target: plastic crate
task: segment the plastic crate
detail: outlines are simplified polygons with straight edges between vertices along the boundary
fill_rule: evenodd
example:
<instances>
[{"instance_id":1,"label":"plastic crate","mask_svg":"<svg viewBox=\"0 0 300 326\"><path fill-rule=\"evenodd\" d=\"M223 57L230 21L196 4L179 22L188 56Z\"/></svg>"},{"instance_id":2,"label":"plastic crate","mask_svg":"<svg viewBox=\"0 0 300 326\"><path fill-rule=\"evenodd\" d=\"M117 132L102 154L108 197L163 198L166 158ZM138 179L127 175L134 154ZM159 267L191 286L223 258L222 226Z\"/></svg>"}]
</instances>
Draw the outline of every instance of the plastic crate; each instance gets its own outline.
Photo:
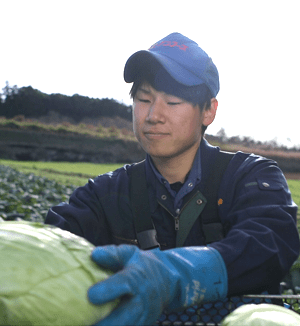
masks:
<instances>
[{"instance_id":1,"label":"plastic crate","mask_svg":"<svg viewBox=\"0 0 300 326\"><path fill-rule=\"evenodd\" d=\"M179 313L163 314L156 324L160 326L190 326L194 325L201 326L220 326L223 319L230 313L240 306L246 304L274 303L284 305L287 309L291 309L298 313L300 312L300 295L269 295L264 294L260 295L248 295L226 298L225 300L212 303L204 304L203 305L190 307Z\"/></svg>"}]
</instances>

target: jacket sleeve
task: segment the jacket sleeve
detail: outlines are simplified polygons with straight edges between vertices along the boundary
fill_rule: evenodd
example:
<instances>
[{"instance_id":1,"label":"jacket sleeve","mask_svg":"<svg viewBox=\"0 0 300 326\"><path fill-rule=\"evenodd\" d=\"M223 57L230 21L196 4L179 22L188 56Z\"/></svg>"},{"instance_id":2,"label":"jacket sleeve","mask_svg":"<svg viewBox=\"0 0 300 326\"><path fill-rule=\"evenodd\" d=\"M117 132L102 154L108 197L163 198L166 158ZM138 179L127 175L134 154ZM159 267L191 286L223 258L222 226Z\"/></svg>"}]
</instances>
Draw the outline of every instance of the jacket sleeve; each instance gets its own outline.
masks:
<instances>
[{"instance_id":1,"label":"jacket sleeve","mask_svg":"<svg viewBox=\"0 0 300 326\"><path fill-rule=\"evenodd\" d=\"M251 154L245 159L241 153L234 158L230 164L230 171L235 171L233 175L226 172L223 178L219 193L224 202L220 207L220 217L227 231L227 235L223 240L210 244L213 248L217 249L224 259L228 273L228 294L233 295L245 293L260 293L266 290L272 291L273 285L278 285L282 279L288 272L291 266L299 254L299 236L296 223L297 213L297 207L292 200L285 177L275 162Z\"/></svg>"},{"instance_id":2,"label":"jacket sleeve","mask_svg":"<svg viewBox=\"0 0 300 326\"><path fill-rule=\"evenodd\" d=\"M58 205L53 207L49 210L45 220L45 224L50 224L71 232L86 239L95 245L103 245L111 243L111 238L101 203L98 196L98 188L100 185L94 180L90 180L85 186L76 189L71 196L68 203L61 203Z\"/></svg>"}]
</instances>

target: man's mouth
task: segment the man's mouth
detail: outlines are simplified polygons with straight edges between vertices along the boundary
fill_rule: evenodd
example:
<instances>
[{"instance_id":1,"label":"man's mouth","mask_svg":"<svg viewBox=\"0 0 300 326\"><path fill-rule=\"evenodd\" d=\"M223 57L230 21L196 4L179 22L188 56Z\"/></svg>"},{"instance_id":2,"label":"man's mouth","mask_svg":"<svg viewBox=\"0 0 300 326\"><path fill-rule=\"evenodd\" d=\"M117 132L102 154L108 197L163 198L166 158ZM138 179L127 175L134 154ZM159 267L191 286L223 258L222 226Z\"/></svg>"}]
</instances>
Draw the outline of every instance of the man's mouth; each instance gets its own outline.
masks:
<instances>
[{"instance_id":1,"label":"man's mouth","mask_svg":"<svg viewBox=\"0 0 300 326\"><path fill-rule=\"evenodd\" d=\"M162 139L168 136L169 135L168 133L154 132L150 131L152 132L144 132L145 137L148 139Z\"/></svg>"}]
</instances>

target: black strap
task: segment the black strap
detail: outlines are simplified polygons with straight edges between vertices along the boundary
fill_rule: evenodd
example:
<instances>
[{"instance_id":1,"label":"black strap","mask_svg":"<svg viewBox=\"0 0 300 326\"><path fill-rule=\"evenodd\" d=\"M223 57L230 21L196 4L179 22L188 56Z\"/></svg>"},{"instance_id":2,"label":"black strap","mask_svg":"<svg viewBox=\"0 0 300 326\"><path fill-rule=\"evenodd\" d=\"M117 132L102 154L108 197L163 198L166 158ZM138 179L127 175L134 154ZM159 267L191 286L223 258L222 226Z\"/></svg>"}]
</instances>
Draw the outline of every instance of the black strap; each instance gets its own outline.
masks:
<instances>
[{"instance_id":1,"label":"black strap","mask_svg":"<svg viewBox=\"0 0 300 326\"><path fill-rule=\"evenodd\" d=\"M140 248L144 250L159 247L159 243L157 242L156 231L153 225L150 208L148 194L146 179L145 166L145 160L134 165L131 170L131 177L130 188L131 202L133 214L134 222L137 238Z\"/></svg>"},{"instance_id":2,"label":"black strap","mask_svg":"<svg viewBox=\"0 0 300 326\"><path fill-rule=\"evenodd\" d=\"M145 160L132 166L131 173L131 184L130 188L131 198L131 202L133 213L135 229L140 248L145 250L159 247L156 236L156 231L153 225L149 203L145 169ZM204 193L207 203L201 215L202 219L202 228L205 238L207 244L222 239L224 236L223 226L220 221L218 211L218 190L224 173L228 165L234 154L226 152L219 151L209 177L206 182L206 185Z\"/></svg>"},{"instance_id":3,"label":"black strap","mask_svg":"<svg viewBox=\"0 0 300 326\"><path fill-rule=\"evenodd\" d=\"M208 178L206 182L204 193L207 200L206 205L201 215L202 226L202 230L204 234L206 244L217 241L221 240L224 236L224 229L219 217L218 208L218 192L222 179L223 175L226 170L229 163L233 157L235 153L220 151L217 156L215 162Z\"/></svg>"}]
</instances>

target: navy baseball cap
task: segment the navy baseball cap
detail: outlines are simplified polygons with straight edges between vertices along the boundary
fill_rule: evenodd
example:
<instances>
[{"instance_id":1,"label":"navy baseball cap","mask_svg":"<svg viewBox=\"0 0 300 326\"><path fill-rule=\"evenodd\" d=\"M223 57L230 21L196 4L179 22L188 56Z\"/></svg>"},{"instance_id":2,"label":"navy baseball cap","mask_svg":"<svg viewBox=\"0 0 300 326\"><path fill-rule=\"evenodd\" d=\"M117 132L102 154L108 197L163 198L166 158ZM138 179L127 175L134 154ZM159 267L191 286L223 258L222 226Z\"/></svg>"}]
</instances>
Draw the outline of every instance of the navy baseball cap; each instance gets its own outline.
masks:
<instances>
[{"instance_id":1,"label":"navy baseball cap","mask_svg":"<svg viewBox=\"0 0 300 326\"><path fill-rule=\"evenodd\" d=\"M205 84L209 89L213 97L216 97L219 91L219 76L218 71L211 58L199 47L197 43L179 33L173 33L151 46L149 50L144 50L134 53L126 62L124 70L124 78L127 83L134 82L145 65L151 65L151 62L158 61L171 76L176 81L186 86L195 86Z\"/></svg>"}]
</instances>

